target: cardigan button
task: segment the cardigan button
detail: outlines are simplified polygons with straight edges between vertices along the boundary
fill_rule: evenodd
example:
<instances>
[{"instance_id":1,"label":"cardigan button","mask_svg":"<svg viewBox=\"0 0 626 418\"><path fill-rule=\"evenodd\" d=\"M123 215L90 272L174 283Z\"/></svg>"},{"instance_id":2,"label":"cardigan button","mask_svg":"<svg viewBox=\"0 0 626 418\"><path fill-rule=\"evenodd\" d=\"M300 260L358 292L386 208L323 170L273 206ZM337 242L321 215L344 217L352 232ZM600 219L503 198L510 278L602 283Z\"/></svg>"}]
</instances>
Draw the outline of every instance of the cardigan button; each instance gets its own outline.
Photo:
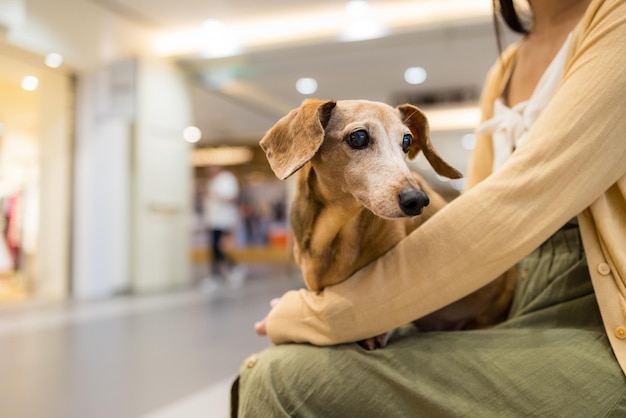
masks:
<instances>
[{"instance_id":1,"label":"cardigan button","mask_svg":"<svg viewBox=\"0 0 626 418\"><path fill-rule=\"evenodd\" d=\"M255 366L257 364L258 360L258 355L256 354L251 354L245 361L245 365L246 363L247 368L251 368ZM626 334L626 328L624 331L625 331Z\"/></svg>"},{"instance_id":2,"label":"cardigan button","mask_svg":"<svg viewBox=\"0 0 626 418\"><path fill-rule=\"evenodd\" d=\"M626 328L621 326L619 327L617 327L614 332L615 332L615 336L619 339L626 339Z\"/></svg>"},{"instance_id":3,"label":"cardigan button","mask_svg":"<svg viewBox=\"0 0 626 418\"><path fill-rule=\"evenodd\" d=\"M607 275L611 273L611 269L609 265L606 263L600 263L597 267L597 271L602 275Z\"/></svg>"}]
</instances>

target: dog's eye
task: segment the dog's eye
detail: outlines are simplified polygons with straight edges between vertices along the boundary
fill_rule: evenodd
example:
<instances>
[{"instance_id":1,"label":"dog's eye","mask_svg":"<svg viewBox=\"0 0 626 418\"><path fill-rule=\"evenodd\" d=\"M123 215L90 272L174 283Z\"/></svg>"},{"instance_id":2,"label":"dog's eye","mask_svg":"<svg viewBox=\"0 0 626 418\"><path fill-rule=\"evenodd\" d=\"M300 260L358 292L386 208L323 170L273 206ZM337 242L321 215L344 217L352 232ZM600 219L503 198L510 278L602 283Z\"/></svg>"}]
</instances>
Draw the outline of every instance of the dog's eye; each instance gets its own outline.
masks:
<instances>
[{"instance_id":1,"label":"dog's eye","mask_svg":"<svg viewBox=\"0 0 626 418\"><path fill-rule=\"evenodd\" d=\"M413 137L409 134L405 134L402 141L402 148L404 153L408 153L410 149L412 142Z\"/></svg>"},{"instance_id":2,"label":"dog's eye","mask_svg":"<svg viewBox=\"0 0 626 418\"><path fill-rule=\"evenodd\" d=\"M369 140L369 136L366 130L358 130L351 133L350 134L347 141L350 146L354 149L363 149L368 146Z\"/></svg>"}]
</instances>

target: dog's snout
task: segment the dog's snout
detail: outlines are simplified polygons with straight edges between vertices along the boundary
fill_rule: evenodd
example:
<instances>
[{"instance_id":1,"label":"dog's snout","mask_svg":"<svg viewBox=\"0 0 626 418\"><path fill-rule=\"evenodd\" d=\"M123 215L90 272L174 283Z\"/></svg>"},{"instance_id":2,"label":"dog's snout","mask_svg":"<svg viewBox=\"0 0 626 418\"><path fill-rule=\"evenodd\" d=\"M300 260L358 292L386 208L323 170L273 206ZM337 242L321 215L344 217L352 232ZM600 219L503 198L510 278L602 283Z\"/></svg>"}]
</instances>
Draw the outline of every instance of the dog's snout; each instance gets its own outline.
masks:
<instances>
[{"instance_id":1,"label":"dog's snout","mask_svg":"<svg viewBox=\"0 0 626 418\"><path fill-rule=\"evenodd\" d=\"M417 189L406 187L401 190L398 196L399 205L403 213L408 216L415 216L421 214L424 207L428 206L429 202L428 196L422 191Z\"/></svg>"}]
</instances>

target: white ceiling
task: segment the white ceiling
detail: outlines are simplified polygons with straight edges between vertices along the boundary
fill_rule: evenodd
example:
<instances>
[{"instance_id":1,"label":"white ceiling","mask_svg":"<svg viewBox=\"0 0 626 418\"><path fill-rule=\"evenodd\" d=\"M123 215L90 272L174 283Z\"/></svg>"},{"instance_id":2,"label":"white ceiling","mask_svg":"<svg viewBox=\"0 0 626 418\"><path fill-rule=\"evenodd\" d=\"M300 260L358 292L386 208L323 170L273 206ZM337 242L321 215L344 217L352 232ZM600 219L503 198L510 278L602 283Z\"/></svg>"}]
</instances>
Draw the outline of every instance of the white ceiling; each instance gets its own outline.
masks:
<instances>
[{"instance_id":1,"label":"white ceiling","mask_svg":"<svg viewBox=\"0 0 626 418\"><path fill-rule=\"evenodd\" d=\"M231 60L183 60L183 65L193 73L202 87L193 93L204 106L196 109L196 117L201 128L213 140L233 138L240 132L244 138L251 134L255 135L259 128L267 129L267 122L274 122L288 110L298 106L304 97L295 90L295 83L299 77L314 77L320 86L314 96L320 98L347 99L367 99L393 103L429 93L444 93L457 90L468 91L475 97L479 92L486 72L496 56L490 24L483 23L402 34L375 40L349 43L329 43L301 46L271 51L254 52ZM235 83L223 89L213 89L204 81L209 73L231 70L238 75ZM404 71L411 66L423 66L428 72L428 79L424 84L416 86L408 85L403 78ZM243 110L237 119L241 124L243 115L246 127L235 127L225 121L220 111L234 106Z\"/></svg>"},{"instance_id":2,"label":"white ceiling","mask_svg":"<svg viewBox=\"0 0 626 418\"><path fill-rule=\"evenodd\" d=\"M446 94L453 90L467 91L475 96L480 89L486 72L498 55L489 10L491 0L370 0L371 9L395 6L408 11L429 3L450 4L450 18L412 18L391 27L387 37L351 42L340 42L328 33L294 41L285 36L279 41L249 48L239 55L228 58L203 58L200 52L187 52L172 56L190 75L195 124L203 131L200 145L256 142L273 123L290 109L298 106L305 97L295 91L295 82L300 77L315 77L320 89L312 96L320 98L380 100L393 104L427 94ZM346 0L122 0L0 0L0 40L42 55L55 50L65 57L65 71L87 71L117 59L139 54L153 53L155 40L165 35L200 27L210 17L238 27L252 22L313 16L321 27L326 20L345 9ZM422 66L429 72L426 82L415 87L404 82L403 73L408 66ZM474 3L483 12L454 16L455 9ZM227 74L230 82L218 86L209 82ZM458 154L459 161L466 156Z\"/></svg>"}]
</instances>

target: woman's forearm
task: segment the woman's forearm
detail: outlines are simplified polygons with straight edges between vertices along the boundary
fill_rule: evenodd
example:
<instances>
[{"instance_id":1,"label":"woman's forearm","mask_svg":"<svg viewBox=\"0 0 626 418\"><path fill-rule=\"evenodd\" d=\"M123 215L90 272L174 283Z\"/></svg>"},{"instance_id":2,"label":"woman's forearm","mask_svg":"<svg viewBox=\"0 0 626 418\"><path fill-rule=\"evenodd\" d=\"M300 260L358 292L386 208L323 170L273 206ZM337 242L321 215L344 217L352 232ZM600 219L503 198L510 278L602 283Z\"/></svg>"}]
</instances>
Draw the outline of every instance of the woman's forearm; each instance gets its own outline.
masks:
<instances>
[{"instance_id":1,"label":"woman's forearm","mask_svg":"<svg viewBox=\"0 0 626 418\"><path fill-rule=\"evenodd\" d=\"M373 336L432 312L478 289L503 272L539 245L568 220L586 208L626 172L625 109L626 86L623 74L626 63L626 5L622 2L607 2L610 8L622 10L599 10L586 17L581 38L576 39L576 52L565 72L562 85L529 133L525 142L499 171L454 201L387 253L341 283L314 294L304 290L287 293L267 318L267 332L273 343L306 342L323 345L354 341ZM610 11L613 18L602 20L602 14Z\"/></svg>"}]
</instances>

